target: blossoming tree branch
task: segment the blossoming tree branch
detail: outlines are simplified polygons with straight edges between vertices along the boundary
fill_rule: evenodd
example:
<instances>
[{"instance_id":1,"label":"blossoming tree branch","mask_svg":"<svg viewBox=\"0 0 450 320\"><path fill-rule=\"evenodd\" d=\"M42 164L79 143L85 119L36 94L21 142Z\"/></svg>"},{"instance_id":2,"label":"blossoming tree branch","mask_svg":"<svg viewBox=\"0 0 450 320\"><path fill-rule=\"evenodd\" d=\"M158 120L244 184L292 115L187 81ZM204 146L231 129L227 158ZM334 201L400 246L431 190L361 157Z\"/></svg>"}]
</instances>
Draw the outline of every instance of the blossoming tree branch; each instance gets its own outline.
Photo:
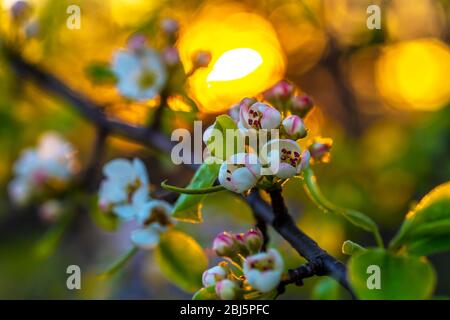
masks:
<instances>
[{"instance_id":1,"label":"blossoming tree branch","mask_svg":"<svg viewBox=\"0 0 450 320\"><path fill-rule=\"evenodd\" d=\"M214 123L202 133L206 156L200 165L185 161L180 165L194 173L190 183L183 187L172 181L165 181L156 187L181 196L161 198L154 195L148 168L143 160L120 158L109 161L101 169L103 177L94 200L102 213L94 218L109 226L118 225L123 221L135 221L136 228L129 235L130 248L99 275L106 280L121 271L139 250L155 250L163 272L172 281L186 291L195 292L193 299L273 299L281 295L288 284L302 285L304 279L314 276L331 276L354 297L364 299L423 299L431 297L436 280L435 272L425 256L450 249L450 187L448 183L437 187L409 212L394 239L385 247L377 225L370 217L356 210L344 208L328 200L321 190L313 168L318 164L330 162L332 138L314 137L306 147L299 146L310 133L304 121L314 106L313 99L287 80L282 80L255 97L241 97L227 114L219 115ZM190 98L186 87L188 78L211 61L210 53L201 51L192 57L192 69L184 70L176 45L179 24L171 19L162 20L159 31L165 40L159 47L150 45L149 37L142 34L131 35L125 47L114 52L111 65L96 66L92 71L94 79L114 84L124 98L135 102L158 98L159 103L148 127L136 127L110 117L88 98L70 88L56 77L23 58L19 46L31 36L26 32L30 9L20 0L11 10L18 36L15 41L2 34L2 52L18 75L33 81L36 85L65 99L97 128L98 135L93 150L92 160L83 167L76 155L76 147L57 133L49 132L42 135L36 147L25 149L13 168L14 177L9 186L10 199L18 206L40 203L39 211L42 218L53 222L59 236L76 213L69 209L71 201L86 203L91 190L90 179L100 167L103 147L108 135L118 135L171 155L183 142L172 140L161 132L160 123L170 96L180 96L196 109L195 102ZM298 179L309 199L326 214L336 214L356 228L361 228L374 236L372 246L366 247L349 240L343 242L342 251L351 257L346 265L330 255L296 225L284 201L283 188L290 179ZM177 228L182 223L202 223L201 208L207 193L232 192L244 198L254 211L255 227L242 233L227 229L211 240L213 252L222 259L217 265L208 267L206 255L201 247L192 237ZM286 270L282 255L268 238L268 225L281 235L307 262L295 269ZM367 267L378 265L383 273L382 289L373 291L367 284ZM40 246L41 255L49 254L55 246ZM414 273L422 275L414 284L410 283L409 276ZM183 149L183 158L193 159L190 150Z\"/></svg>"}]
</instances>

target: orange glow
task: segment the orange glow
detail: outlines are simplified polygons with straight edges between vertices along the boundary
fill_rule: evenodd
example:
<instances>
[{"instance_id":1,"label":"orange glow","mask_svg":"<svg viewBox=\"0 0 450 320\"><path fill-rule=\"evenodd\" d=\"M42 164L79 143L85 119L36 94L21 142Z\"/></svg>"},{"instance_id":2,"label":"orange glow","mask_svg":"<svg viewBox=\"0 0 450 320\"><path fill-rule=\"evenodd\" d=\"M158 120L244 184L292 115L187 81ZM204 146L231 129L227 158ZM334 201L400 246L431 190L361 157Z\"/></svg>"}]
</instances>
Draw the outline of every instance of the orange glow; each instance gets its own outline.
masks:
<instances>
[{"instance_id":1,"label":"orange glow","mask_svg":"<svg viewBox=\"0 0 450 320\"><path fill-rule=\"evenodd\" d=\"M431 39L416 40L404 42L387 47L377 63L376 72L376 81L377 87L380 93L389 103L398 108L431 111L437 110L443 107L450 99L450 87L447 80L450 70L450 50L447 45L437 40Z\"/></svg>"},{"instance_id":2,"label":"orange glow","mask_svg":"<svg viewBox=\"0 0 450 320\"><path fill-rule=\"evenodd\" d=\"M199 104L202 111L209 113L218 113L227 110L230 106L246 96L254 96L267 88L283 77L285 70L285 60L276 34L269 22L256 14L245 12L243 8L238 5L227 4L219 6L208 6L204 8L182 34L179 43L181 58L186 70L190 69L192 65L191 57L199 50L205 50L211 52L212 60L208 67L196 71L189 81L192 95Z\"/></svg>"}]
</instances>

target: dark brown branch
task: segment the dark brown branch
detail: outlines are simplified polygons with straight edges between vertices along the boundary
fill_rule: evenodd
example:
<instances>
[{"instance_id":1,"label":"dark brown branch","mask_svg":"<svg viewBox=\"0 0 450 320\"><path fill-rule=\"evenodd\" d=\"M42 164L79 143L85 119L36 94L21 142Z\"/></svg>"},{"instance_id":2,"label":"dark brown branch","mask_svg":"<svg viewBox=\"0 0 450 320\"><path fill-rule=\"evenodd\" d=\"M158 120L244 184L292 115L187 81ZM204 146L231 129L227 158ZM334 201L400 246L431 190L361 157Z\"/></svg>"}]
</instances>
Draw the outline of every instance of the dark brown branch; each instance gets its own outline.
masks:
<instances>
[{"instance_id":1,"label":"dark brown branch","mask_svg":"<svg viewBox=\"0 0 450 320\"><path fill-rule=\"evenodd\" d=\"M348 282L346 275L346 269L345 265L330 255L324 250L312 239L299 229L292 218L289 214L286 207L280 190L274 190L270 192L272 204L272 208L267 203L261 199L258 190L253 190L248 197L249 203L253 210L258 215L274 228L286 241L288 241L295 250L308 261L316 265L315 274L321 276L327 275L332 277L336 280L353 295L352 291ZM272 214L272 210L276 214Z\"/></svg>"},{"instance_id":2,"label":"dark brown branch","mask_svg":"<svg viewBox=\"0 0 450 320\"><path fill-rule=\"evenodd\" d=\"M32 80L41 88L53 93L69 102L83 116L99 128L102 128L108 132L142 144L165 153L170 153L175 143L159 132L150 128L132 126L107 117L103 112L101 107L67 86L57 78L36 66L25 61L18 54L10 53L6 55L17 73ZM315 275L328 275L334 278L351 293L346 277L346 266L320 248L317 243L301 231L296 225L288 213L280 191L271 192L273 209L262 199L256 191L251 192L247 200L257 217L262 221L273 226L276 231L297 250L299 254L312 263L321 265L320 272L315 271ZM191 169L196 169L197 165L186 165Z\"/></svg>"},{"instance_id":3,"label":"dark brown branch","mask_svg":"<svg viewBox=\"0 0 450 320\"><path fill-rule=\"evenodd\" d=\"M95 140L93 144L91 153L90 158L82 177L81 186L86 188L88 191L92 191L95 189L98 177L97 178L96 173L100 171L99 169L105 149L106 145L106 141L108 136L108 130L101 127L97 128Z\"/></svg>"}]
</instances>

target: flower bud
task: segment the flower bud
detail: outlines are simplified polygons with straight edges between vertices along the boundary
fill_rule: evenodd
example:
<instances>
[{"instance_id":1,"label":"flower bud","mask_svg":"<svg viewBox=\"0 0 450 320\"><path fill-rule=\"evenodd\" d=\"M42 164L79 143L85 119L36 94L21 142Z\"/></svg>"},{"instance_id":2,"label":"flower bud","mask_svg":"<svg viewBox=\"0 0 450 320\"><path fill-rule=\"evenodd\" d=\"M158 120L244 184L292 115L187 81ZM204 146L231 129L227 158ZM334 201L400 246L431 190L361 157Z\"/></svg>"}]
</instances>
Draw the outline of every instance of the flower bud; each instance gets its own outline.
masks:
<instances>
[{"instance_id":1,"label":"flower bud","mask_svg":"<svg viewBox=\"0 0 450 320\"><path fill-rule=\"evenodd\" d=\"M246 258L243 268L244 274L249 284L255 289L262 292L268 292L276 288L280 282L284 266L283 261L278 251L271 249L266 252L260 253Z\"/></svg>"},{"instance_id":2,"label":"flower bud","mask_svg":"<svg viewBox=\"0 0 450 320\"><path fill-rule=\"evenodd\" d=\"M320 137L315 139L308 149L309 149L311 156L314 160L314 161L326 163L330 161L330 150L332 146L333 141L329 138L320 138Z\"/></svg>"},{"instance_id":3,"label":"flower bud","mask_svg":"<svg viewBox=\"0 0 450 320\"><path fill-rule=\"evenodd\" d=\"M260 229L252 229L243 234L243 242L251 254L256 253L260 251L262 247L264 239L262 233L258 230Z\"/></svg>"},{"instance_id":4,"label":"flower bud","mask_svg":"<svg viewBox=\"0 0 450 320\"><path fill-rule=\"evenodd\" d=\"M227 279L226 279L219 281L216 285L216 293L218 297L222 300L234 300L238 298L240 290L239 285L234 281Z\"/></svg>"},{"instance_id":5,"label":"flower bud","mask_svg":"<svg viewBox=\"0 0 450 320\"><path fill-rule=\"evenodd\" d=\"M179 23L174 19L170 18L166 18L161 21L161 27L164 32L169 35L172 35L178 32L179 30Z\"/></svg>"},{"instance_id":6,"label":"flower bud","mask_svg":"<svg viewBox=\"0 0 450 320\"><path fill-rule=\"evenodd\" d=\"M280 81L270 88L263 93L263 95L264 99L272 102L277 101L286 101L291 97L295 90L295 89L294 85L286 80L280 80Z\"/></svg>"},{"instance_id":7,"label":"flower bud","mask_svg":"<svg viewBox=\"0 0 450 320\"><path fill-rule=\"evenodd\" d=\"M11 7L10 12L12 17L14 21L19 22L23 22L28 19L31 13L31 7L27 1L20 1L22 0L15 2Z\"/></svg>"},{"instance_id":8,"label":"flower bud","mask_svg":"<svg viewBox=\"0 0 450 320\"><path fill-rule=\"evenodd\" d=\"M205 271L202 276L202 280L203 286L207 287L210 286L214 285L218 282L227 278L227 271L224 267L220 266L216 266L212 268Z\"/></svg>"},{"instance_id":9,"label":"flower bud","mask_svg":"<svg viewBox=\"0 0 450 320\"><path fill-rule=\"evenodd\" d=\"M194 69L196 69L208 66L212 58L211 54L209 51L205 51L201 50L195 53L193 57L193 61Z\"/></svg>"},{"instance_id":10,"label":"flower bud","mask_svg":"<svg viewBox=\"0 0 450 320\"><path fill-rule=\"evenodd\" d=\"M290 115L284 119L282 123L284 131L291 139L296 140L302 138L304 138L307 134L306 128L304 124L302 119L299 116L295 115Z\"/></svg>"},{"instance_id":11,"label":"flower bud","mask_svg":"<svg viewBox=\"0 0 450 320\"><path fill-rule=\"evenodd\" d=\"M166 64L171 67L177 65L180 61L179 53L177 49L173 47L169 47L164 50L162 54L163 59Z\"/></svg>"},{"instance_id":12,"label":"flower bud","mask_svg":"<svg viewBox=\"0 0 450 320\"><path fill-rule=\"evenodd\" d=\"M312 99L307 95L296 95L291 98L291 112L303 118L311 111L314 105L314 103Z\"/></svg>"},{"instance_id":13,"label":"flower bud","mask_svg":"<svg viewBox=\"0 0 450 320\"><path fill-rule=\"evenodd\" d=\"M146 47L147 41L146 37L144 35L140 34L134 34L128 39L127 43L127 47L130 51L134 52L138 52L142 50Z\"/></svg>"},{"instance_id":14,"label":"flower bud","mask_svg":"<svg viewBox=\"0 0 450 320\"><path fill-rule=\"evenodd\" d=\"M237 251L237 245L233 236L233 235L226 232L222 232L216 236L213 242L213 249L218 256L220 256L231 257L235 255Z\"/></svg>"}]
</instances>

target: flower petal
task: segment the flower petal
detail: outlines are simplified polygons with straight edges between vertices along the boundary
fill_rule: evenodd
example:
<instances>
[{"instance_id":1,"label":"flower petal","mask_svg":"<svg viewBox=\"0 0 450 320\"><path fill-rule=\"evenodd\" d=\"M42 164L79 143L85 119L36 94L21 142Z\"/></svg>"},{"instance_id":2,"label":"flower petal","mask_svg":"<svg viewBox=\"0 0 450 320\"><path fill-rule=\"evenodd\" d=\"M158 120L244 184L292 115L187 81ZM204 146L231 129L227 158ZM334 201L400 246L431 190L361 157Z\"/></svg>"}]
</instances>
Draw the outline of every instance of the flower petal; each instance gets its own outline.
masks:
<instances>
[{"instance_id":1,"label":"flower petal","mask_svg":"<svg viewBox=\"0 0 450 320\"><path fill-rule=\"evenodd\" d=\"M132 231L131 235L131 239L134 244L139 247L143 249L152 249L159 243L160 237L159 232L154 229L154 228L149 227L144 229L139 229Z\"/></svg>"}]
</instances>

